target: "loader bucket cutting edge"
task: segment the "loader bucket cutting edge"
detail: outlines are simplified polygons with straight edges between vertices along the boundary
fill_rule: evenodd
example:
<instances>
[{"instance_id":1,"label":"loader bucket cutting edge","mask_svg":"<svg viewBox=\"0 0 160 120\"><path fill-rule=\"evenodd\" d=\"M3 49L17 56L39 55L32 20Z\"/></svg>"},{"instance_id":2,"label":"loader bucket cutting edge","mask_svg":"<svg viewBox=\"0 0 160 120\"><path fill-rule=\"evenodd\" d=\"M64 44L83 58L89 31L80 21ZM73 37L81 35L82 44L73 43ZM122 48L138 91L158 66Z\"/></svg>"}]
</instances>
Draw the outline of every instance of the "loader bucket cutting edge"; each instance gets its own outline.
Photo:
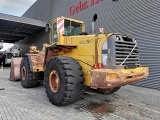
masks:
<instances>
[{"instance_id":1,"label":"loader bucket cutting edge","mask_svg":"<svg viewBox=\"0 0 160 120\"><path fill-rule=\"evenodd\" d=\"M20 79L20 65L22 58L12 58L11 63L10 73L10 77L9 80L14 81L16 81Z\"/></svg>"}]
</instances>

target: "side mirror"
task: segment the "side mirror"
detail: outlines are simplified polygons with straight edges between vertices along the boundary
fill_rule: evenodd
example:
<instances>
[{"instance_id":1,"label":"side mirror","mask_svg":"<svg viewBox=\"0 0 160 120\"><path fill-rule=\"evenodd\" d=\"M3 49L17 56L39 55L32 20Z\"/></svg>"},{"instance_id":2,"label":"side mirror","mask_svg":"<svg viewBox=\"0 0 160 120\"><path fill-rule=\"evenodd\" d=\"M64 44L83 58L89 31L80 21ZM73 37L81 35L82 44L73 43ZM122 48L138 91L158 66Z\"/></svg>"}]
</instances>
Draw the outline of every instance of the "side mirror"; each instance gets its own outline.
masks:
<instances>
[{"instance_id":1,"label":"side mirror","mask_svg":"<svg viewBox=\"0 0 160 120\"><path fill-rule=\"evenodd\" d=\"M45 32L48 32L50 28L50 27L49 23L47 23L45 28Z\"/></svg>"}]
</instances>

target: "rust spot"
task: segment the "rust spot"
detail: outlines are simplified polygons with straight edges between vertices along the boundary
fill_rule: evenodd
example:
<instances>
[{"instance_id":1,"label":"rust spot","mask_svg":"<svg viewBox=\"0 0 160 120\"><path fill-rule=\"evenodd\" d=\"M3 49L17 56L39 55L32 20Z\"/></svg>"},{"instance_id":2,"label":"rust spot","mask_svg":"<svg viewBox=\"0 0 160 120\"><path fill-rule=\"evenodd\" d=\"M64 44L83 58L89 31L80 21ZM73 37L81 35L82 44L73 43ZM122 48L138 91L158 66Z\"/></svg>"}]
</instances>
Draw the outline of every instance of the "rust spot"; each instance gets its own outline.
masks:
<instances>
[{"instance_id":1,"label":"rust spot","mask_svg":"<svg viewBox=\"0 0 160 120\"><path fill-rule=\"evenodd\" d=\"M32 63L33 67L33 71L37 72L36 71L38 70L43 71L44 55L44 54L39 53L37 54L30 54L31 56Z\"/></svg>"},{"instance_id":2,"label":"rust spot","mask_svg":"<svg viewBox=\"0 0 160 120\"><path fill-rule=\"evenodd\" d=\"M104 89L117 87L133 83L148 77L148 68L146 67L140 67L132 70L130 69L93 69L90 71L91 81L91 87L94 88L100 88Z\"/></svg>"}]
</instances>

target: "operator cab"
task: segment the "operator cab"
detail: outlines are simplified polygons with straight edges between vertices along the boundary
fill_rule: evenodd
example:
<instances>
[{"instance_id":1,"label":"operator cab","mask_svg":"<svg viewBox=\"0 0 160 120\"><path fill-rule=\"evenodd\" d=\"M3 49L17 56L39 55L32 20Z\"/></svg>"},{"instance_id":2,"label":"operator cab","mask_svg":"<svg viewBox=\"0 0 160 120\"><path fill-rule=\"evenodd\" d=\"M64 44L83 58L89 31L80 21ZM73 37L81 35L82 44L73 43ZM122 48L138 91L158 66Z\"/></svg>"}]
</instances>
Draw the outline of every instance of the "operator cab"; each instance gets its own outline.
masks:
<instances>
[{"instance_id":1,"label":"operator cab","mask_svg":"<svg viewBox=\"0 0 160 120\"><path fill-rule=\"evenodd\" d=\"M85 31L85 27L83 21L81 21L69 18L63 17L58 17L58 18L52 21L51 24L51 28L52 26L50 37L53 39L51 39L52 41L50 42L58 42L58 38L59 34L63 34L62 35L67 37L68 36L75 36L79 35Z\"/></svg>"}]
</instances>

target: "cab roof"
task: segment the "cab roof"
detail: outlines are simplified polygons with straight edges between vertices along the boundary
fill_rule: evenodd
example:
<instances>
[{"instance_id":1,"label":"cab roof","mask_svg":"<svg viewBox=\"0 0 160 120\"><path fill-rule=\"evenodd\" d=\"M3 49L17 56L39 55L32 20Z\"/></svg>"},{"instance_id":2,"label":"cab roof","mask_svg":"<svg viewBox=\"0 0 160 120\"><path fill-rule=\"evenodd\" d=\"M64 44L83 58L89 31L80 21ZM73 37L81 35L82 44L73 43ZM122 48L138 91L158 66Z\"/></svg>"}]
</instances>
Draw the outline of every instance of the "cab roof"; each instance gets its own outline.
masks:
<instances>
[{"instance_id":1,"label":"cab roof","mask_svg":"<svg viewBox=\"0 0 160 120\"><path fill-rule=\"evenodd\" d=\"M51 23L52 23L56 22L58 18L62 18L62 19L71 21L79 23L84 24L84 22L76 19L66 17L62 16L56 18L52 20L51 19Z\"/></svg>"}]
</instances>

